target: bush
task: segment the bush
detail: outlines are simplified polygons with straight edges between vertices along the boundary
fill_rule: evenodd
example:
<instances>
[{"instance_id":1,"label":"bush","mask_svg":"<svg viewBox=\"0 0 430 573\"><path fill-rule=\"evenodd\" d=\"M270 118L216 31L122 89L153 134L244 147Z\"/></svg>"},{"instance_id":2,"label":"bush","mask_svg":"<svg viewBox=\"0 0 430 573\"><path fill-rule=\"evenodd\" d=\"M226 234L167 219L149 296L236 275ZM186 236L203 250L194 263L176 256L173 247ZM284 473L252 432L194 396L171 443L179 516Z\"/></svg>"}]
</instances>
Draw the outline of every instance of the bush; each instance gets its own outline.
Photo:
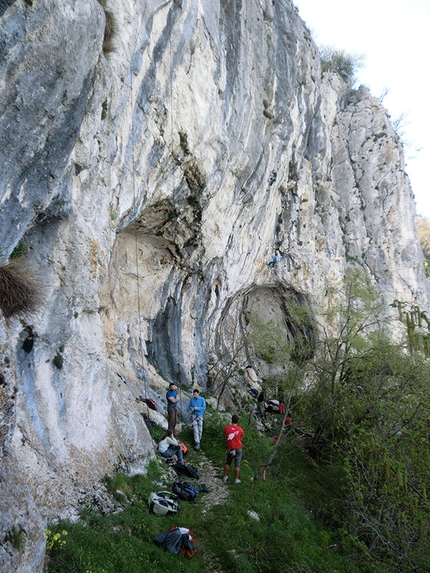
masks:
<instances>
[{"instance_id":1,"label":"bush","mask_svg":"<svg viewBox=\"0 0 430 573\"><path fill-rule=\"evenodd\" d=\"M25 257L21 256L10 260L7 264L0 268L0 308L6 318L9 318L15 315L26 315L36 311L39 306L43 303L46 288L40 273L36 268L31 265Z\"/></svg>"},{"instance_id":2,"label":"bush","mask_svg":"<svg viewBox=\"0 0 430 573\"><path fill-rule=\"evenodd\" d=\"M28 253L28 249L25 243L21 238L20 240L14 249L10 256L10 259L15 259L25 255Z\"/></svg>"},{"instance_id":3,"label":"bush","mask_svg":"<svg viewBox=\"0 0 430 573\"><path fill-rule=\"evenodd\" d=\"M324 46L320 48L320 55L322 72L330 71L338 73L344 80L354 83L356 72L364 65L364 56L357 54L349 54L342 50L338 50L329 46Z\"/></svg>"}]
</instances>

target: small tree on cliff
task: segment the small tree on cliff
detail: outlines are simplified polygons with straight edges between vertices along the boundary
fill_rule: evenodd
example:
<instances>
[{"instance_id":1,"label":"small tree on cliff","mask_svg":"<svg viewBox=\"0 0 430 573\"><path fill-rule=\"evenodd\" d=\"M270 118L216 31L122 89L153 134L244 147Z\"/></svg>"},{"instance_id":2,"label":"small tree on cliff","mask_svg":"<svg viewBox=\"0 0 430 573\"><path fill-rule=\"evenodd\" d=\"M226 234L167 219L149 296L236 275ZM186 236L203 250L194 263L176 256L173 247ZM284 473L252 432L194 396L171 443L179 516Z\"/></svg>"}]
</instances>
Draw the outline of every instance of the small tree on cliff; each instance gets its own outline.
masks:
<instances>
[{"instance_id":1,"label":"small tree on cliff","mask_svg":"<svg viewBox=\"0 0 430 573\"><path fill-rule=\"evenodd\" d=\"M348 384L352 367L358 357L365 357L371 347L371 334L382 327L380 316L381 311L378 293L369 280L361 271L355 270L347 273L342 284L333 284L328 287L326 293L327 305L318 324L319 330L319 341L316 357L312 364L315 375L313 376L315 383L308 402L309 412L316 427L314 446L320 438L334 437L341 429L342 421L339 415L343 401L350 399L350 388Z\"/></svg>"},{"instance_id":2,"label":"small tree on cliff","mask_svg":"<svg viewBox=\"0 0 430 573\"><path fill-rule=\"evenodd\" d=\"M364 64L364 55L352 53L348 53L343 50L339 50L329 46L322 46L319 51L320 52L321 66L322 72L330 71L338 73L345 81L350 81L352 85L355 81L357 72Z\"/></svg>"}]
</instances>

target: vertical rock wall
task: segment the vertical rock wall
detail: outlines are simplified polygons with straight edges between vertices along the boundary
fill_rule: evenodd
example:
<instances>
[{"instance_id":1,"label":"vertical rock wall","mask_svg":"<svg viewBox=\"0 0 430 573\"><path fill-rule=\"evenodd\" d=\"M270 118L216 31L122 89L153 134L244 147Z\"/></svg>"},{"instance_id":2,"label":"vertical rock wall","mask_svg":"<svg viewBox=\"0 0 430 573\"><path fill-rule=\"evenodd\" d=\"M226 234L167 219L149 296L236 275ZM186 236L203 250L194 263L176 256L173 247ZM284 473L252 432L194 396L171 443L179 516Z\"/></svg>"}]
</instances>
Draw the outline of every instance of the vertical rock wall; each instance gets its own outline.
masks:
<instances>
[{"instance_id":1,"label":"vertical rock wall","mask_svg":"<svg viewBox=\"0 0 430 573\"><path fill-rule=\"evenodd\" d=\"M252 308L282 316L291 298L308 305L314 314L325 306L324 293L330 280L343 277L349 267L360 267L371 277L387 310L392 299L408 300L415 294L427 305L421 253L414 223L414 204L400 145L382 106L366 89L352 90L336 73L321 74L317 49L290 0L181 0L108 3L107 11L95 0L19 0L3 3L0 13L0 156L1 160L0 209L1 265L21 238L28 247L27 261L38 269L39 292L44 300L36 312L0 317L2 483L16 503L30 508L17 517L0 518L2 551L16 556L7 536L13 521L27 533L28 541L22 555L33 556L20 571L41 571L41 557L30 538L42 540L41 528L31 529L30 524L70 512L80 490L116 467L139 472L154 454L148 433L134 398L150 392L162 409L165 380L176 380L185 388L194 383L206 386L208 366L217 350L233 345L226 318L235 309ZM273 270L266 265L278 245L282 253L281 263ZM107 54L106 22L113 19L116 31ZM275 185L267 183L270 170L279 172Z\"/></svg>"}]
</instances>

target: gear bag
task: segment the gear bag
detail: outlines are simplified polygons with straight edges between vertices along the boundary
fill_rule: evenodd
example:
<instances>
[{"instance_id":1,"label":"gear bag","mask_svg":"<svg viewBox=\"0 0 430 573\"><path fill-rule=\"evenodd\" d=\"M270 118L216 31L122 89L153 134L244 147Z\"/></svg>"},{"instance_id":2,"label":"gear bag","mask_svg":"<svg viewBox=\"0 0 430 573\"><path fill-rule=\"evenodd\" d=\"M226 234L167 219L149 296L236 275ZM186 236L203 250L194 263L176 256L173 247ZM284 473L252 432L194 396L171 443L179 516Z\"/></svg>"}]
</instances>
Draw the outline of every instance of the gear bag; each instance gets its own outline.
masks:
<instances>
[{"instance_id":1,"label":"gear bag","mask_svg":"<svg viewBox=\"0 0 430 573\"><path fill-rule=\"evenodd\" d=\"M164 515L176 513L180 510L180 506L177 495L171 493L167 491L159 491L157 492L152 492L149 496L148 502L150 511L157 515Z\"/></svg>"},{"instance_id":2,"label":"gear bag","mask_svg":"<svg viewBox=\"0 0 430 573\"><path fill-rule=\"evenodd\" d=\"M173 485L172 490L176 495L179 499L187 501L194 501L197 495L200 491L185 483L179 481L175 481Z\"/></svg>"},{"instance_id":3,"label":"gear bag","mask_svg":"<svg viewBox=\"0 0 430 573\"><path fill-rule=\"evenodd\" d=\"M154 543L172 553L177 555L182 554L190 558L194 555L196 551L193 546L193 543L197 543L197 540L193 538L193 532L186 528L173 527L173 528L160 534L160 535L153 539Z\"/></svg>"},{"instance_id":4,"label":"gear bag","mask_svg":"<svg viewBox=\"0 0 430 573\"><path fill-rule=\"evenodd\" d=\"M193 466L182 464L176 464L172 466L172 467L176 473L180 476L185 478L189 478L199 480L199 476L197 471Z\"/></svg>"}]
</instances>

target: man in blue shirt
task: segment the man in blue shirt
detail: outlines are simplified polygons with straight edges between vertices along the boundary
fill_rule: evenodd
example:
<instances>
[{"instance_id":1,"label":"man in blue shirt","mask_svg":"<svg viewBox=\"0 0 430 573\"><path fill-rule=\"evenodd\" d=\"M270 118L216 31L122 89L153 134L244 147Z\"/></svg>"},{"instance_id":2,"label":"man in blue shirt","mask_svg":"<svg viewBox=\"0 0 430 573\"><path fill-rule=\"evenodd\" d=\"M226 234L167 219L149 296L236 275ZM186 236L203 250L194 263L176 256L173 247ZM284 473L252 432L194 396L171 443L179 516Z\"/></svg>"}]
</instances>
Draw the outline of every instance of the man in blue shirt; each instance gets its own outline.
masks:
<instances>
[{"instance_id":1,"label":"man in blue shirt","mask_svg":"<svg viewBox=\"0 0 430 573\"><path fill-rule=\"evenodd\" d=\"M198 389L193 389L193 396L190 400L189 405L189 409L191 412L191 418L194 435L195 447L196 451L200 449L200 443L202 435L203 425L203 416L206 409L206 404L205 399L201 396Z\"/></svg>"},{"instance_id":2,"label":"man in blue shirt","mask_svg":"<svg viewBox=\"0 0 430 573\"><path fill-rule=\"evenodd\" d=\"M167 406L168 420L168 431L175 432L177 413L177 404L180 399L176 390L176 386L173 382L169 384L169 389L166 393Z\"/></svg>"}]
</instances>

